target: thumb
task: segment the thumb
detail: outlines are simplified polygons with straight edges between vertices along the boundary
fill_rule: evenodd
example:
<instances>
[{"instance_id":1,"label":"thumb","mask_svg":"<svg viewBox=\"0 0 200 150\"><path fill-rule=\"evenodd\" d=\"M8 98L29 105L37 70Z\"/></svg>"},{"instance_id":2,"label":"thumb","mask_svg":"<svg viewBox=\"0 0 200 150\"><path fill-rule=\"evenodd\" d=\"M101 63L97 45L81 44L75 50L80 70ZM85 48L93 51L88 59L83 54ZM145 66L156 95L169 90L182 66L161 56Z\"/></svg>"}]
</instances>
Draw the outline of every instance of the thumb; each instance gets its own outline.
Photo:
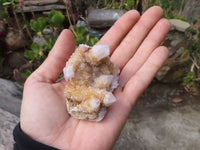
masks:
<instances>
[{"instance_id":1,"label":"thumb","mask_svg":"<svg viewBox=\"0 0 200 150\"><path fill-rule=\"evenodd\" d=\"M42 64L34 73L36 76L36 77L40 76L40 80L41 80L44 82L48 82L52 83L56 81L57 77L59 76L62 71L65 64L68 59L74 51L75 49L75 40L74 36L70 30L66 29L62 31L57 40L54 46L46 59Z\"/></svg>"}]
</instances>

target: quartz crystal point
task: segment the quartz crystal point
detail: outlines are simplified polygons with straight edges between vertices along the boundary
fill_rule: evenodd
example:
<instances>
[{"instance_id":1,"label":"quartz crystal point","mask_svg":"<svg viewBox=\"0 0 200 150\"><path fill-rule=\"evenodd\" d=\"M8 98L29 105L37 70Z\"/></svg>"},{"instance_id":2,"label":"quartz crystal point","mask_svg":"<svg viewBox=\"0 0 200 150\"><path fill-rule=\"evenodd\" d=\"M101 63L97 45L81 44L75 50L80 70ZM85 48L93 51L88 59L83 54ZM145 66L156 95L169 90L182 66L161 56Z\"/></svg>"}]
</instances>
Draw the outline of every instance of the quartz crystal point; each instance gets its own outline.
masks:
<instances>
[{"instance_id":1,"label":"quartz crystal point","mask_svg":"<svg viewBox=\"0 0 200 150\"><path fill-rule=\"evenodd\" d=\"M104 44L95 45L94 47L90 47L86 45L81 44L75 51L67 62L65 68L63 69L64 77L66 81L66 85L64 93L65 93L67 109L69 114L75 118L79 119L83 119L93 121L99 121L103 119L106 112L106 108L116 101L115 97L112 93L114 89L118 87L118 77L120 71L117 66L110 61L109 55L110 53L108 45Z\"/></svg>"}]
</instances>

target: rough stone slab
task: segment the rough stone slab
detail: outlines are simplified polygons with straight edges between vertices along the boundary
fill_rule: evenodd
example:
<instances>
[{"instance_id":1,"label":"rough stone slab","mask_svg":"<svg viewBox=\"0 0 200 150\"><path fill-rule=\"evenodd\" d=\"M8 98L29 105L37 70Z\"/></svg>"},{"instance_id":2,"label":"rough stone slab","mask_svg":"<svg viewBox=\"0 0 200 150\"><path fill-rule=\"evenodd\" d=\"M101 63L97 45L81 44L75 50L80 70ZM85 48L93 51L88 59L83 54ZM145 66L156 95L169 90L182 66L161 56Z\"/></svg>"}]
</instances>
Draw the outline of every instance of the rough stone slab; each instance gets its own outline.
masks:
<instances>
[{"instance_id":1,"label":"rough stone slab","mask_svg":"<svg viewBox=\"0 0 200 150\"><path fill-rule=\"evenodd\" d=\"M198 19L200 22L200 1L198 0L185 0L185 2L183 10L181 14L181 17L185 17L191 22L193 22L194 19Z\"/></svg>"},{"instance_id":2,"label":"rough stone slab","mask_svg":"<svg viewBox=\"0 0 200 150\"><path fill-rule=\"evenodd\" d=\"M191 25L187 22L177 19L169 19L169 21L171 24L171 30L175 29L176 30L181 32L185 32L190 26Z\"/></svg>"},{"instance_id":3,"label":"rough stone slab","mask_svg":"<svg viewBox=\"0 0 200 150\"><path fill-rule=\"evenodd\" d=\"M126 12L125 10L121 10L105 9L89 9L88 12L88 16L87 18L90 26L94 28L104 28L111 27L117 19L121 18L119 17L121 16Z\"/></svg>"},{"instance_id":4,"label":"rough stone slab","mask_svg":"<svg viewBox=\"0 0 200 150\"><path fill-rule=\"evenodd\" d=\"M19 121L19 118L16 116L0 108L0 150L13 150L13 143L14 145L13 135L12 133L14 128Z\"/></svg>"},{"instance_id":5,"label":"rough stone slab","mask_svg":"<svg viewBox=\"0 0 200 150\"><path fill-rule=\"evenodd\" d=\"M34 5L40 5L38 6L42 5L53 4L60 2L63 2L60 0L41 0L43 1L39 0L24 0L23 3L23 4L27 6Z\"/></svg>"},{"instance_id":6,"label":"rough stone slab","mask_svg":"<svg viewBox=\"0 0 200 150\"><path fill-rule=\"evenodd\" d=\"M113 150L160 150L200 150L200 116L199 118L200 111L200 104L198 105L187 105L179 107L156 107L140 109L137 113L132 115L128 120Z\"/></svg>"},{"instance_id":7,"label":"rough stone slab","mask_svg":"<svg viewBox=\"0 0 200 150\"><path fill-rule=\"evenodd\" d=\"M20 112L20 108L21 104L22 94L23 88L20 86L10 81L0 78L0 108L9 112L17 116L19 116Z\"/></svg>"},{"instance_id":8,"label":"rough stone slab","mask_svg":"<svg viewBox=\"0 0 200 150\"><path fill-rule=\"evenodd\" d=\"M62 10L66 9L65 5L63 4L64 5L58 4L54 4L50 5L38 6L24 6L23 9L24 12L31 12L31 8L33 12L48 11L53 9L58 10ZM21 11L20 12L20 7L18 4L16 7L16 12L20 13Z\"/></svg>"}]
</instances>

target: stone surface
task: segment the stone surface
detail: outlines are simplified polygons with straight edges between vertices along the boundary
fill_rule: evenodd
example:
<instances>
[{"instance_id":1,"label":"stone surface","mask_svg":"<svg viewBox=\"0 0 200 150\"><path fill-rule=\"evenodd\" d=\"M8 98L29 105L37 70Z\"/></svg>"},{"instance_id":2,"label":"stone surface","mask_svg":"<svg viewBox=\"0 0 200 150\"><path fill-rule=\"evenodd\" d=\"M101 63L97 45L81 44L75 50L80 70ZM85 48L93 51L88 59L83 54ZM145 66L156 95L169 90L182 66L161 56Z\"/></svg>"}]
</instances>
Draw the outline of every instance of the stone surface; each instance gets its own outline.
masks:
<instances>
[{"instance_id":1,"label":"stone surface","mask_svg":"<svg viewBox=\"0 0 200 150\"><path fill-rule=\"evenodd\" d=\"M13 146L14 140L13 142L13 137L12 133L14 128L19 121L19 116L21 103L22 93L22 87L10 81L3 79L0 78L0 150L13 150Z\"/></svg>"},{"instance_id":2,"label":"stone surface","mask_svg":"<svg viewBox=\"0 0 200 150\"><path fill-rule=\"evenodd\" d=\"M190 26L191 25L187 22L177 19L169 19L169 21L171 24L171 30L175 29L176 30L181 32L185 32Z\"/></svg>"},{"instance_id":3,"label":"stone surface","mask_svg":"<svg viewBox=\"0 0 200 150\"><path fill-rule=\"evenodd\" d=\"M0 108L0 150L13 150L13 146L14 142L12 134L14 128L19 121L19 117L15 116L15 115L4 110Z\"/></svg>"},{"instance_id":4,"label":"stone surface","mask_svg":"<svg viewBox=\"0 0 200 150\"><path fill-rule=\"evenodd\" d=\"M24 0L23 3L25 6L36 5L43 5L52 4L60 2L62 2L62 0L41 0L43 1L39 0L36 0L32 1L28 0Z\"/></svg>"},{"instance_id":5,"label":"stone surface","mask_svg":"<svg viewBox=\"0 0 200 150\"><path fill-rule=\"evenodd\" d=\"M112 26L116 20L120 18L120 16L121 16L127 11L123 10L103 9L89 9L88 12L88 17L87 17L89 25L94 28L107 28Z\"/></svg>"},{"instance_id":6,"label":"stone surface","mask_svg":"<svg viewBox=\"0 0 200 150\"><path fill-rule=\"evenodd\" d=\"M156 76L157 79L165 83L173 83L182 82L183 80L183 79L190 69L192 62L190 58L190 54L188 48L187 50L188 44L188 39L186 35L184 33L176 31L170 31L167 35L163 43L169 50L169 56L167 60L163 66L159 71Z\"/></svg>"},{"instance_id":7,"label":"stone surface","mask_svg":"<svg viewBox=\"0 0 200 150\"><path fill-rule=\"evenodd\" d=\"M16 50L21 48L26 45L27 45L27 42L23 37L22 33L18 30L12 28L8 28L7 30L7 34L5 40L7 45L10 51L11 50Z\"/></svg>"},{"instance_id":8,"label":"stone surface","mask_svg":"<svg viewBox=\"0 0 200 150\"><path fill-rule=\"evenodd\" d=\"M177 85L173 84L169 84L153 83L143 94L139 99L134 107L118 140L113 148L113 150L171 150L189 150L187 149L196 150L200 150L200 116L199 118L200 110L200 97L193 97L187 94ZM173 103L172 99L176 97L183 99L182 103Z\"/></svg>"},{"instance_id":9,"label":"stone surface","mask_svg":"<svg viewBox=\"0 0 200 150\"><path fill-rule=\"evenodd\" d=\"M177 149L186 150L190 149L192 150L196 150L200 149L200 129L199 122L200 124L200 119L199 115L200 105L189 105L175 108L159 107L146 108L142 109L129 118L113 150L131 150L129 149L138 150L162 150L160 149L168 150Z\"/></svg>"},{"instance_id":10,"label":"stone surface","mask_svg":"<svg viewBox=\"0 0 200 150\"><path fill-rule=\"evenodd\" d=\"M48 11L53 9L58 10L65 10L66 8L64 4L48 4L50 5L36 6L24 6L23 9L24 12L31 12L31 8L33 12ZM16 5L16 12L20 13L21 11L20 10L20 6L18 5Z\"/></svg>"},{"instance_id":11,"label":"stone surface","mask_svg":"<svg viewBox=\"0 0 200 150\"><path fill-rule=\"evenodd\" d=\"M198 19L198 20L200 24L200 1L198 0L185 0L185 3L184 8L181 14L181 17L185 17L189 19L188 20L192 23L194 19Z\"/></svg>"},{"instance_id":12,"label":"stone surface","mask_svg":"<svg viewBox=\"0 0 200 150\"><path fill-rule=\"evenodd\" d=\"M22 95L22 89L23 91L22 87L10 81L3 79L0 78L0 108L13 114L17 116L19 116L21 103Z\"/></svg>"},{"instance_id":13,"label":"stone surface","mask_svg":"<svg viewBox=\"0 0 200 150\"><path fill-rule=\"evenodd\" d=\"M15 68L19 68L23 65L26 64L26 61L24 57L24 52L18 52L16 51L8 55L7 62L10 67L14 69Z\"/></svg>"}]
</instances>

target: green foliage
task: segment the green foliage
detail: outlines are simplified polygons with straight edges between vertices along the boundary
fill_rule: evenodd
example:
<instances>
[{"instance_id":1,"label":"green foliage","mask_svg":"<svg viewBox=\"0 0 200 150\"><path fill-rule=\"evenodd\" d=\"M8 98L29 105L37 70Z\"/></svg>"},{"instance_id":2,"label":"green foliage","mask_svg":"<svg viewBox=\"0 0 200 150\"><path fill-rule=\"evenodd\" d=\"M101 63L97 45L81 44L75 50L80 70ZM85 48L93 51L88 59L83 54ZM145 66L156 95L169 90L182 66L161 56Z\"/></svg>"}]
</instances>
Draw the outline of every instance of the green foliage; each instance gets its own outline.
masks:
<instances>
[{"instance_id":1,"label":"green foliage","mask_svg":"<svg viewBox=\"0 0 200 150\"><path fill-rule=\"evenodd\" d=\"M12 4L17 3L20 1L18 0L0 0L0 6L4 6L5 7Z\"/></svg>"},{"instance_id":2,"label":"green foliage","mask_svg":"<svg viewBox=\"0 0 200 150\"><path fill-rule=\"evenodd\" d=\"M194 19L193 22L193 24L196 24L198 21L198 19Z\"/></svg>"},{"instance_id":3,"label":"green foliage","mask_svg":"<svg viewBox=\"0 0 200 150\"><path fill-rule=\"evenodd\" d=\"M36 21L32 19L30 22L31 29L36 32L39 32L39 26L37 22L38 21Z\"/></svg>"},{"instance_id":4,"label":"green foliage","mask_svg":"<svg viewBox=\"0 0 200 150\"><path fill-rule=\"evenodd\" d=\"M193 36L197 34L197 31L191 28L190 27L189 31Z\"/></svg>"},{"instance_id":5,"label":"green foliage","mask_svg":"<svg viewBox=\"0 0 200 150\"><path fill-rule=\"evenodd\" d=\"M31 50L25 50L24 56L32 61L29 62L32 63L36 60L41 59L39 58L43 57L43 53L40 49L40 45L37 43L33 42L31 46Z\"/></svg>"},{"instance_id":6,"label":"green foliage","mask_svg":"<svg viewBox=\"0 0 200 150\"><path fill-rule=\"evenodd\" d=\"M135 1L133 0L126 0L125 5L124 3L125 7L126 10L131 10L135 4Z\"/></svg>"},{"instance_id":7,"label":"green foliage","mask_svg":"<svg viewBox=\"0 0 200 150\"><path fill-rule=\"evenodd\" d=\"M113 3L111 9L119 9L119 5L118 2L114 2L116 3Z\"/></svg>"},{"instance_id":8,"label":"green foliage","mask_svg":"<svg viewBox=\"0 0 200 150\"><path fill-rule=\"evenodd\" d=\"M78 26L76 31L72 30L75 36L76 41L76 45L82 44L82 43L92 46L96 44L99 40L97 37L91 37L88 33L88 31L82 26Z\"/></svg>"},{"instance_id":9,"label":"green foliage","mask_svg":"<svg viewBox=\"0 0 200 150\"><path fill-rule=\"evenodd\" d=\"M37 33L42 32L43 28L44 29L46 25L46 19L42 17L40 17L36 20L38 21L36 21L32 19L30 22L31 29Z\"/></svg>"},{"instance_id":10,"label":"green foliage","mask_svg":"<svg viewBox=\"0 0 200 150\"><path fill-rule=\"evenodd\" d=\"M182 9L181 6L182 8L181 0L167 0L169 1L165 0L149 0L148 3L148 7L150 7L156 5L157 5L163 8L163 11L164 17L170 19L177 18L177 16L175 16L173 12L176 10L176 11L180 11ZM182 18L180 19L185 21L188 19L184 18Z\"/></svg>"},{"instance_id":11,"label":"green foliage","mask_svg":"<svg viewBox=\"0 0 200 150\"><path fill-rule=\"evenodd\" d=\"M48 16L48 18L40 17L36 20L32 19L31 21L30 19L30 26L33 31L37 33L37 35L44 38L46 42L44 45L40 46L38 43L34 42L31 45L30 49L26 50L25 49L24 55L29 61L34 71L37 67L39 67L40 66L47 56L50 50L51 50L57 39L56 32L58 27L59 28L61 26L65 18L65 17L62 13L58 11L52 10ZM54 34L48 37L45 37L43 34L43 30L45 29L48 28L52 29L53 32L54 30ZM24 78L27 78L31 73L31 71L29 69L26 73L22 74L23 79ZM25 25L27 25L26 22Z\"/></svg>"},{"instance_id":12,"label":"green foliage","mask_svg":"<svg viewBox=\"0 0 200 150\"><path fill-rule=\"evenodd\" d=\"M32 72L29 70L25 71L27 72L21 74L21 75L24 79L28 78L31 74Z\"/></svg>"},{"instance_id":13,"label":"green foliage","mask_svg":"<svg viewBox=\"0 0 200 150\"><path fill-rule=\"evenodd\" d=\"M8 16L6 12L1 10L0 13L0 18L4 19L5 20L9 19L8 18Z\"/></svg>"},{"instance_id":14,"label":"green foliage","mask_svg":"<svg viewBox=\"0 0 200 150\"><path fill-rule=\"evenodd\" d=\"M189 46L189 51L190 53L195 52L198 48L198 44L197 43L193 43L193 45Z\"/></svg>"},{"instance_id":15,"label":"green foliage","mask_svg":"<svg viewBox=\"0 0 200 150\"><path fill-rule=\"evenodd\" d=\"M26 58L30 60L29 62L33 67L35 69L40 66L41 63L45 60L46 56L44 53L44 51L40 46L38 43L33 42L31 46L31 49L29 50L25 50L24 55Z\"/></svg>"},{"instance_id":16,"label":"green foliage","mask_svg":"<svg viewBox=\"0 0 200 150\"><path fill-rule=\"evenodd\" d=\"M175 16L172 18L176 19L183 20L181 21L189 22L187 18L184 17L182 18L178 16Z\"/></svg>"},{"instance_id":17,"label":"green foliage","mask_svg":"<svg viewBox=\"0 0 200 150\"><path fill-rule=\"evenodd\" d=\"M61 12L54 10L52 10L48 16L49 20L49 23L55 27L59 27L63 22L65 18L65 17Z\"/></svg>"},{"instance_id":18,"label":"green foliage","mask_svg":"<svg viewBox=\"0 0 200 150\"><path fill-rule=\"evenodd\" d=\"M46 52L48 53L52 48L54 45L57 39L57 37L52 35L51 37L46 38L46 42L48 42L42 46L42 49Z\"/></svg>"},{"instance_id":19,"label":"green foliage","mask_svg":"<svg viewBox=\"0 0 200 150\"><path fill-rule=\"evenodd\" d=\"M42 30L45 28L46 24L46 19L42 17L39 17L38 19L38 23L41 31Z\"/></svg>"},{"instance_id":20,"label":"green foliage","mask_svg":"<svg viewBox=\"0 0 200 150\"><path fill-rule=\"evenodd\" d=\"M188 72L187 76L185 77L184 77L183 81L183 85L187 85L188 84L192 86L193 84L194 86L194 80L193 82L194 77L194 73L192 72Z\"/></svg>"},{"instance_id":21,"label":"green foliage","mask_svg":"<svg viewBox=\"0 0 200 150\"><path fill-rule=\"evenodd\" d=\"M112 3L108 3L108 0L104 7L110 9L110 8L113 9L122 9L131 10L135 4L135 1L137 0L126 0L125 2L122 0L116 0L112 1Z\"/></svg>"},{"instance_id":22,"label":"green foliage","mask_svg":"<svg viewBox=\"0 0 200 150\"><path fill-rule=\"evenodd\" d=\"M30 25L32 30L37 33L38 36L43 36L43 30L48 27L49 28L54 29L52 30L57 30L58 27L61 26L64 21L65 17L61 12L54 10L52 10L48 16L48 18L40 17L36 20L32 19L31 18Z\"/></svg>"},{"instance_id":23,"label":"green foliage","mask_svg":"<svg viewBox=\"0 0 200 150\"><path fill-rule=\"evenodd\" d=\"M3 6L3 3L7 1L5 0L0 0L0 6Z\"/></svg>"},{"instance_id":24,"label":"green foliage","mask_svg":"<svg viewBox=\"0 0 200 150\"><path fill-rule=\"evenodd\" d=\"M30 65L35 69L41 65L42 63L46 58L50 50L51 50L57 39L57 37L55 36L51 36L48 38L46 38L46 44L45 44L41 46L38 43L34 42L32 43L30 48L29 50L25 50L24 55L29 61Z\"/></svg>"}]
</instances>

